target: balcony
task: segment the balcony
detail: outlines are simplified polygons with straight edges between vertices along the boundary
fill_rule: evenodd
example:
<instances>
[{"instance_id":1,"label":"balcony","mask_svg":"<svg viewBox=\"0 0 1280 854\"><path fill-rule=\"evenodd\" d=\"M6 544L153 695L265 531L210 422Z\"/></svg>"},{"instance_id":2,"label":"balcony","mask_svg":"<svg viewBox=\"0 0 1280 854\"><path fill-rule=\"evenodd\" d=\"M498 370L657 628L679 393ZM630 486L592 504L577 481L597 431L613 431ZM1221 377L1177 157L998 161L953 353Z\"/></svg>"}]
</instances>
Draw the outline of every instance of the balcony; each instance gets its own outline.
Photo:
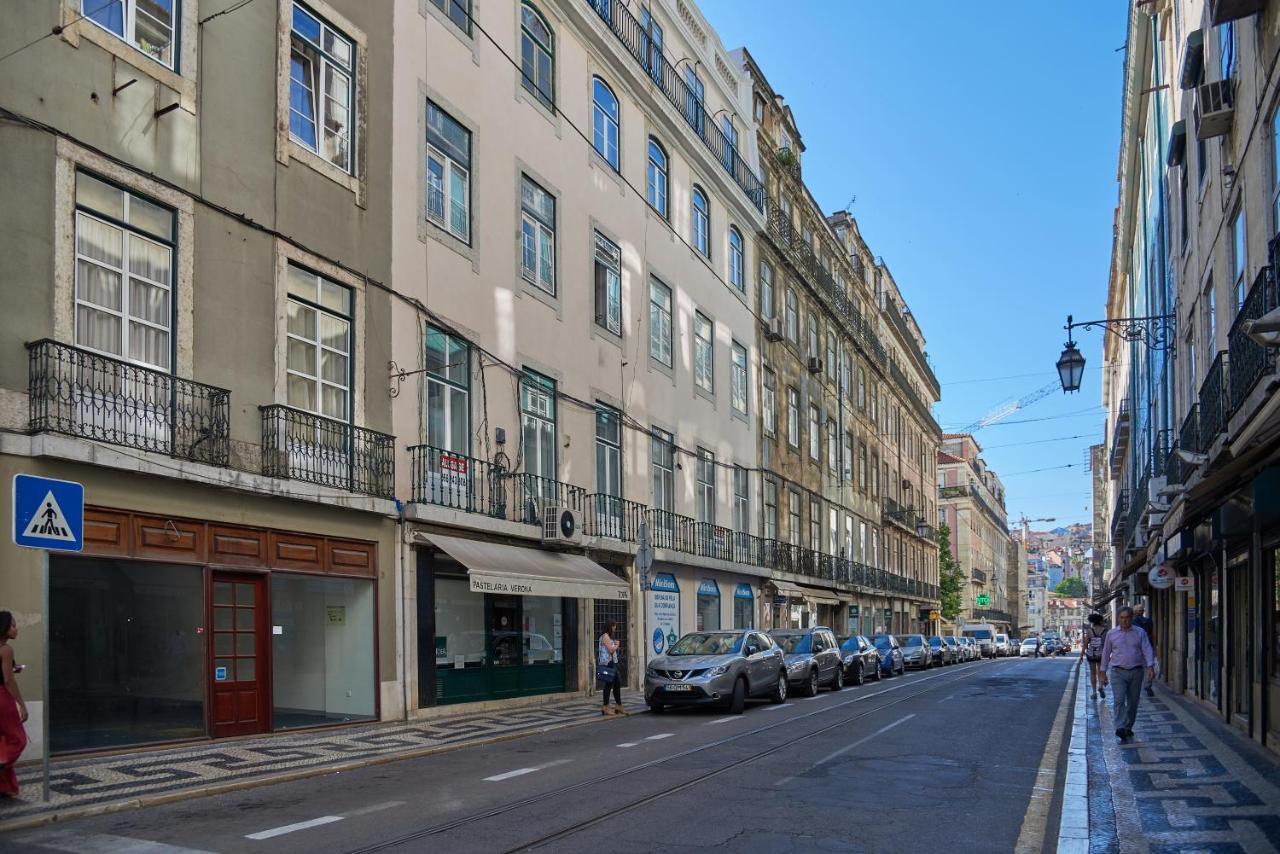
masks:
<instances>
[{"instance_id":1,"label":"balcony","mask_svg":"<svg viewBox=\"0 0 1280 854\"><path fill-rule=\"evenodd\" d=\"M1228 336L1229 360L1229 391L1230 411L1233 416L1245 402L1263 377L1275 373L1277 348L1263 345L1253 340L1244 330L1244 322L1256 319L1278 307L1277 283L1271 267L1264 267L1259 272L1245 299L1243 304L1232 325Z\"/></svg>"},{"instance_id":2,"label":"balcony","mask_svg":"<svg viewBox=\"0 0 1280 854\"><path fill-rule=\"evenodd\" d=\"M509 502L506 472L500 467L479 459L427 445L409 447L412 468L411 501L445 507L500 519L506 519Z\"/></svg>"},{"instance_id":3,"label":"balcony","mask_svg":"<svg viewBox=\"0 0 1280 854\"><path fill-rule=\"evenodd\" d=\"M565 507L584 513L586 501L586 489L567 483L526 472L507 473L512 488L513 514L511 521L538 525L542 524L542 506L549 504Z\"/></svg>"},{"instance_id":4,"label":"balcony","mask_svg":"<svg viewBox=\"0 0 1280 854\"><path fill-rule=\"evenodd\" d=\"M1215 439L1226 430L1227 417L1228 351L1219 351L1212 364L1200 389L1198 406L1199 414L1199 444L1200 452L1207 452L1212 446Z\"/></svg>"},{"instance_id":5,"label":"balcony","mask_svg":"<svg viewBox=\"0 0 1280 854\"><path fill-rule=\"evenodd\" d=\"M1118 492L1111 517L1112 544L1118 544L1123 540L1125 532L1125 524L1128 515L1129 501L1129 489L1122 489Z\"/></svg>"},{"instance_id":6,"label":"balcony","mask_svg":"<svg viewBox=\"0 0 1280 854\"><path fill-rule=\"evenodd\" d=\"M1199 404L1192 404L1179 430L1176 445L1169 453L1166 475L1170 484L1185 484L1189 478L1195 467L1179 457L1177 451L1200 452L1199 437Z\"/></svg>"},{"instance_id":7,"label":"balcony","mask_svg":"<svg viewBox=\"0 0 1280 854\"><path fill-rule=\"evenodd\" d=\"M1151 449L1151 458L1153 469L1154 477L1166 477L1166 466L1170 453L1172 433L1169 428L1157 430Z\"/></svg>"},{"instance_id":8,"label":"balcony","mask_svg":"<svg viewBox=\"0 0 1280 854\"><path fill-rule=\"evenodd\" d=\"M978 568L973 568L970 572L971 580L985 586L988 579L987 573L985 571Z\"/></svg>"},{"instance_id":9,"label":"balcony","mask_svg":"<svg viewBox=\"0 0 1280 854\"><path fill-rule=\"evenodd\" d=\"M1114 427L1112 431L1111 450L1109 461L1111 478L1116 479L1120 476L1122 465L1129 446L1131 427L1131 418L1130 407L1128 397L1121 400Z\"/></svg>"},{"instance_id":10,"label":"balcony","mask_svg":"<svg viewBox=\"0 0 1280 854\"><path fill-rule=\"evenodd\" d=\"M229 391L116 359L48 339L27 343L29 362L29 431L58 433L217 466L229 464Z\"/></svg>"},{"instance_id":11,"label":"balcony","mask_svg":"<svg viewBox=\"0 0 1280 854\"><path fill-rule=\"evenodd\" d=\"M1126 539L1131 548L1140 548L1144 541L1140 540L1137 535L1144 529L1144 518L1149 506L1149 487L1151 471L1149 466L1142 473L1135 485L1130 497L1125 525Z\"/></svg>"},{"instance_id":12,"label":"balcony","mask_svg":"<svg viewBox=\"0 0 1280 854\"><path fill-rule=\"evenodd\" d=\"M278 404L260 407L262 422L262 463L264 475L303 481L323 486L384 498L394 498L394 437L386 434Z\"/></svg>"},{"instance_id":13,"label":"balcony","mask_svg":"<svg viewBox=\"0 0 1280 854\"><path fill-rule=\"evenodd\" d=\"M686 84L680 74L661 52L661 45L653 41L647 31L620 0L584 0L589 7L613 34L619 43L668 101L744 193L754 207L764 210L764 185L742 158L736 146L728 140L712 116L707 113L701 100Z\"/></svg>"},{"instance_id":14,"label":"balcony","mask_svg":"<svg viewBox=\"0 0 1280 854\"><path fill-rule=\"evenodd\" d=\"M638 542L641 522L645 520L647 509L645 505L615 496L599 493L592 493L585 496L585 514L584 531L587 536L603 537L626 542Z\"/></svg>"}]
</instances>

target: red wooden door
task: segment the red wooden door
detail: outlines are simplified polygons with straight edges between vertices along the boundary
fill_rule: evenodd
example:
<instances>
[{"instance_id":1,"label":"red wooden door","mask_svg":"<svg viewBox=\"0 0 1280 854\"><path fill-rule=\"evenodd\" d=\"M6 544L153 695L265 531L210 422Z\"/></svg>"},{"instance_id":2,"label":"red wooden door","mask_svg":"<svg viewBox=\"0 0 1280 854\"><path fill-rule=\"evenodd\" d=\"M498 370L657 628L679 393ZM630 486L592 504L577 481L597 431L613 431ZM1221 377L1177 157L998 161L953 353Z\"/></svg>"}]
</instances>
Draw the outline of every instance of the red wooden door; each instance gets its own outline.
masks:
<instances>
[{"instance_id":1,"label":"red wooden door","mask_svg":"<svg viewBox=\"0 0 1280 854\"><path fill-rule=\"evenodd\" d=\"M266 647L267 641L266 576L215 572L212 581L212 642L211 646L212 710L212 736L221 737L261 733L269 730L269 701Z\"/></svg>"}]
</instances>

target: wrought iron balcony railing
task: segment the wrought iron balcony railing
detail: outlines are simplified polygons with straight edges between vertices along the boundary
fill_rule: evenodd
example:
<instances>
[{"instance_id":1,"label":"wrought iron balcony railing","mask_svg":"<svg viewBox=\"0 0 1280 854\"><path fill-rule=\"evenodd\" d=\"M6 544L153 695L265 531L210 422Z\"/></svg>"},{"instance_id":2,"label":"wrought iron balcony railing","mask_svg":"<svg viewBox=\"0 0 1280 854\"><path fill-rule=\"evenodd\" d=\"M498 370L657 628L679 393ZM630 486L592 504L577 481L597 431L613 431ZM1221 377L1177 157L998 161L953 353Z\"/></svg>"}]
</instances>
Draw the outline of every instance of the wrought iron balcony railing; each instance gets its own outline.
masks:
<instances>
[{"instance_id":1,"label":"wrought iron balcony railing","mask_svg":"<svg viewBox=\"0 0 1280 854\"><path fill-rule=\"evenodd\" d=\"M580 512L585 512L586 490L575 485L527 472L514 472L507 475L512 485L513 495L513 521L529 524L542 524L542 508L548 504L566 507Z\"/></svg>"},{"instance_id":2,"label":"wrought iron balcony railing","mask_svg":"<svg viewBox=\"0 0 1280 854\"><path fill-rule=\"evenodd\" d=\"M394 498L394 437L389 435L282 405L260 406L262 421L262 462L264 475L299 480L352 492L387 498Z\"/></svg>"},{"instance_id":3,"label":"wrought iron balcony railing","mask_svg":"<svg viewBox=\"0 0 1280 854\"><path fill-rule=\"evenodd\" d=\"M48 339L27 343L29 366L29 429L33 432L53 432L219 466L229 464L229 391Z\"/></svg>"},{"instance_id":4,"label":"wrought iron balcony railing","mask_svg":"<svg viewBox=\"0 0 1280 854\"><path fill-rule=\"evenodd\" d=\"M503 468L486 461L427 445L409 447L412 469L411 498L413 502L431 504L502 519L507 518L509 499L507 474Z\"/></svg>"},{"instance_id":5,"label":"wrought iron balcony railing","mask_svg":"<svg viewBox=\"0 0 1280 854\"><path fill-rule=\"evenodd\" d=\"M628 542L638 542L641 521L646 518L647 509L645 505L603 493L590 493L585 496L585 533L589 536L598 536Z\"/></svg>"},{"instance_id":6,"label":"wrought iron balcony railing","mask_svg":"<svg viewBox=\"0 0 1280 854\"><path fill-rule=\"evenodd\" d=\"M1219 351L1216 356L1200 389L1198 405L1199 413L1199 446L1202 453L1209 450L1217 436L1225 431L1227 422L1228 351Z\"/></svg>"},{"instance_id":7,"label":"wrought iron balcony railing","mask_svg":"<svg viewBox=\"0 0 1280 854\"><path fill-rule=\"evenodd\" d=\"M1229 358L1229 389L1230 411L1233 416L1245 402L1261 378L1276 371L1276 348L1261 344L1252 339L1244 330L1244 322L1256 319L1278 307L1276 278L1271 266L1260 269L1232 325L1228 336Z\"/></svg>"}]
</instances>

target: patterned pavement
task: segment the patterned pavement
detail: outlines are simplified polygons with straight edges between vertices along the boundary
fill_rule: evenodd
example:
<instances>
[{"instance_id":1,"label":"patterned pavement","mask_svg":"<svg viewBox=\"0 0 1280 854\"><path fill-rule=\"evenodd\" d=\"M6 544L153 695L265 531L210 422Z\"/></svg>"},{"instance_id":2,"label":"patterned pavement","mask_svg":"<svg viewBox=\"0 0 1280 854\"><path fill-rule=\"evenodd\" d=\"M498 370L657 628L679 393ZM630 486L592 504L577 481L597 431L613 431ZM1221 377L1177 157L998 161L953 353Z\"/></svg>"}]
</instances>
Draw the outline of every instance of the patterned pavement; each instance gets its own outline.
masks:
<instances>
[{"instance_id":1,"label":"patterned pavement","mask_svg":"<svg viewBox=\"0 0 1280 854\"><path fill-rule=\"evenodd\" d=\"M21 799L0 802L0 831L87 813L142 806L149 802L197 796L243 785L255 785L342 770L369 764L571 726L602 719L598 700L584 698L479 714L462 714L417 722L375 723L320 730L298 731L232 741L207 742L107 756L54 761L51 766L50 802L42 802L40 762L19 768ZM624 705L631 713L645 709L642 692L624 692Z\"/></svg>"},{"instance_id":2,"label":"patterned pavement","mask_svg":"<svg viewBox=\"0 0 1280 854\"><path fill-rule=\"evenodd\" d=\"M1158 688L1154 699L1143 695L1135 728L1135 738L1123 745L1115 738L1109 699L1088 701L1088 747L1090 802L1090 851L1094 854L1109 852L1165 854L1180 852L1280 852L1280 759L1211 719L1183 699Z\"/></svg>"}]
</instances>

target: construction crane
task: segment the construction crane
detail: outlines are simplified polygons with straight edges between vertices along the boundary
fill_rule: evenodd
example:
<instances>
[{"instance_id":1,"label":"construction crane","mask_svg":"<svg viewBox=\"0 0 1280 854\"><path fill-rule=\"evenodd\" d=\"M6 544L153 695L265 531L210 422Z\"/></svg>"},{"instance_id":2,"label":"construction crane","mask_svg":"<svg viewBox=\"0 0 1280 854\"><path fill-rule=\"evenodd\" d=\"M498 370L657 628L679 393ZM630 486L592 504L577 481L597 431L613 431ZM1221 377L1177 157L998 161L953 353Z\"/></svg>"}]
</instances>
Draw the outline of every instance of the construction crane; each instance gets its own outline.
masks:
<instances>
[{"instance_id":1,"label":"construction crane","mask_svg":"<svg viewBox=\"0 0 1280 854\"><path fill-rule=\"evenodd\" d=\"M1003 420L1015 413L1046 397L1059 387L1059 382L1055 381L1016 400L1008 401L998 406L977 421L969 425L959 432L966 433L972 433Z\"/></svg>"},{"instance_id":2,"label":"construction crane","mask_svg":"<svg viewBox=\"0 0 1280 854\"><path fill-rule=\"evenodd\" d=\"M1056 517L1047 517L1032 519L1028 519L1024 514L1020 514L1019 524L1021 528L1023 545L1027 545L1029 541L1030 529L1030 523L1037 522L1052 522L1056 521Z\"/></svg>"}]
</instances>

